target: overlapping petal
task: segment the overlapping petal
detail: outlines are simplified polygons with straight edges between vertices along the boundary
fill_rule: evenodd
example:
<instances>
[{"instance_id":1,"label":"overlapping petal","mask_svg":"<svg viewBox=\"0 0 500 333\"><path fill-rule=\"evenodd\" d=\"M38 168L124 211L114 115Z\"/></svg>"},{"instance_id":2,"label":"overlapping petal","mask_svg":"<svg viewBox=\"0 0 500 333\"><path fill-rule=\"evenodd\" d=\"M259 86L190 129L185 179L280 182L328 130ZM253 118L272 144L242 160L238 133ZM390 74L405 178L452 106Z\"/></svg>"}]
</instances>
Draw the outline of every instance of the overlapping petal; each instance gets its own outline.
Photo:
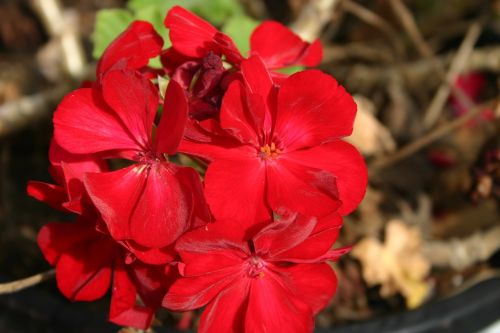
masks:
<instances>
[{"instance_id":1,"label":"overlapping petal","mask_svg":"<svg viewBox=\"0 0 500 333\"><path fill-rule=\"evenodd\" d=\"M61 147L70 152L76 154L87 154L118 150L132 154L141 149L140 145L135 139L130 132L127 131L124 124L114 112L107 106L98 93L94 92L92 88L83 88L75 91L66 96L59 105L54 115L54 139Z\"/></svg>"},{"instance_id":2,"label":"overlapping petal","mask_svg":"<svg viewBox=\"0 0 500 333\"><path fill-rule=\"evenodd\" d=\"M97 74L103 74L109 70L115 68L122 68L139 69L147 65L150 59L159 55L163 45L163 41L161 37L154 29L151 23L144 21L134 21L129 27L110 44L104 52L97 66Z\"/></svg>"},{"instance_id":3,"label":"overlapping petal","mask_svg":"<svg viewBox=\"0 0 500 333\"><path fill-rule=\"evenodd\" d=\"M314 41L312 44L307 43L285 26L278 22L272 21L266 21L259 25L253 32L250 38L250 42L251 54L259 55L264 61L267 67L271 69L275 69L295 65L315 66L320 63L322 56L322 48L319 40Z\"/></svg>"},{"instance_id":4,"label":"overlapping petal","mask_svg":"<svg viewBox=\"0 0 500 333\"><path fill-rule=\"evenodd\" d=\"M296 298L283 284L279 277L270 276L266 276L262 278L257 278L252 280L248 298L248 303L245 321L245 333L275 332L286 332L297 333L312 332L314 327L314 322L311 309L300 298Z\"/></svg>"},{"instance_id":5,"label":"overlapping petal","mask_svg":"<svg viewBox=\"0 0 500 333\"><path fill-rule=\"evenodd\" d=\"M269 208L265 202L266 178L265 166L260 160L255 157L246 157L244 156L240 159L222 159L212 162L205 176L205 196L212 212L217 219L233 219L239 223L239 228L252 225L259 221L264 221L269 219Z\"/></svg>"},{"instance_id":6,"label":"overlapping petal","mask_svg":"<svg viewBox=\"0 0 500 333\"><path fill-rule=\"evenodd\" d=\"M353 123L356 113L356 105L353 99L332 77L317 70L307 70L295 74L286 79L281 86L278 96L278 105L274 132L280 139L286 147L287 151L291 151L302 148L314 146L339 138L350 135L353 128Z\"/></svg>"},{"instance_id":7,"label":"overlapping petal","mask_svg":"<svg viewBox=\"0 0 500 333\"><path fill-rule=\"evenodd\" d=\"M102 173L88 174L85 181L85 185L94 203L101 213L113 237L118 240L132 239L139 244L146 247L159 248L169 245L189 228L193 202L189 194L189 190L181 187L176 176L177 168L171 164L159 162L151 164L137 164L124 169L108 173ZM128 193L125 198L122 193Z\"/></svg>"},{"instance_id":8,"label":"overlapping petal","mask_svg":"<svg viewBox=\"0 0 500 333\"><path fill-rule=\"evenodd\" d=\"M273 210L280 210L284 209L298 212L305 215L318 216L326 215L340 207L341 203L339 197L337 189L336 178L329 172L323 169L303 165L289 160L287 155L280 160L267 166L267 199Z\"/></svg>"},{"instance_id":9,"label":"overlapping petal","mask_svg":"<svg viewBox=\"0 0 500 333\"><path fill-rule=\"evenodd\" d=\"M366 190L367 180L367 170L363 158L354 146L343 141L337 140L306 150L297 151L287 154L287 159L305 166L325 170L334 175L339 197L343 205L339 208L339 214L346 215L353 211L363 198Z\"/></svg>"},{"instance_id":10,"label":"overlapping petal","mask_svg":"<svg viewBox=\"0 0 500 333\"><path fill-rule=\"evenodd\" d=\"M170 37L172 44L176 51L188 57L202 58L210 51L219 55L224 54L232 64L241 61L242 57L233 41L226 35L220 32L208 22L179 6L175 6L168 12L164 22L166 27L170 30Z\"/></svg>"},{"instance_id":11,"label":"overlapping petal","mask_svg":"<svg viewBox=\"0 0 500 333\"><path fill-rule=\"evenodd\" d=\"M112 267L115 254L115 244L108 239L93 238L86 240L85 244L80 244L71 247L62 253L56 265L56 279L59 290L68 298L75 301L91 301L101 298L108 290L111 282L112 274Z\"/></svg>"},{"instance_id":12,"label":"overlapping petal","mask_svg":"<svg viewBox=\"0 0 500 333\"><path fill-rule=\"evenodd\" d=\"M137 289L127 271L124 263L120 260L116 260L114 269L113 290L111 301L109 317L110 321L122 326L131 326L146 330L150 326L154 316L155 308L137 305Z\"/></svg>"}]
</instances>

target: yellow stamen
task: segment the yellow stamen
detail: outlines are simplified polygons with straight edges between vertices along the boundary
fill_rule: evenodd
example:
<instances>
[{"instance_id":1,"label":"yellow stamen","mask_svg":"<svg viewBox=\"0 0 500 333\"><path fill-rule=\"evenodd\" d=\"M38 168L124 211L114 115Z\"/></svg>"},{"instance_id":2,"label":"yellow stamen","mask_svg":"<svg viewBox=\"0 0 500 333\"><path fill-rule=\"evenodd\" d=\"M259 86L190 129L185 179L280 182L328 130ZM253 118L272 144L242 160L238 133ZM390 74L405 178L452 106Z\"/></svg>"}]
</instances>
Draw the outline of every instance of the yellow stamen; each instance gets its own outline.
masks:
<instances>
[{"instance_id":1,"label":"yellow stamen","mask_svg":"<svg viewBox=\"0 0 500 333\"><path fill-rule=\"evenodd\" d=\"M268 143L260 148L261 156L262 158L267 159L272 159L278 157L281 152L281 150L277 148L275 143L273 141L270 146Z\"/></svg>"}]
</instances>

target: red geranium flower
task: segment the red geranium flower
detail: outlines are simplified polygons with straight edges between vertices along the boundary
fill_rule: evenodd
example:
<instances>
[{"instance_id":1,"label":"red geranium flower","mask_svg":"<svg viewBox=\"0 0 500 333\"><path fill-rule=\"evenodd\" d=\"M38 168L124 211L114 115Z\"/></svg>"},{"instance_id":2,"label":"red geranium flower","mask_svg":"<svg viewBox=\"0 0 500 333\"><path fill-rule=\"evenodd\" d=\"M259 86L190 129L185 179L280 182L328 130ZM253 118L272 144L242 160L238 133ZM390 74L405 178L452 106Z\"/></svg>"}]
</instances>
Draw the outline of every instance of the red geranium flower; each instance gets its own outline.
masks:
<instances>
[{"instance_id":1,"label":"red geranium flower","mask_svg":"<svg viewBox=\"0 0 500 333\"><path fill-rule=\"evenodd\" d=\"M217 114L223 93L239 68L244 57L229 36L219 31L209 23L181 7L175 6L167 14L165 21L165 26L170 29L170 38L172 42L172 47L163 53L161 59L167 73L183 87L189 93L190 109L190 115L194 118L200 120L213 117ZM294 65L316 66L322 58L322 49L319 40L311 44L303 41L289 29L278 22L266 21L257 27L252 34L250 40L250 55L259 55L269 69L277 69ZM234 67L226 70L223 66L221 57ZM283 74L273 73L273 77L280 80L284 78Z\"/></svg>"},{"instance_id":2,"label":"red geranium flower","mask_svg":"<svg viewBox=\"0 0 500 333\"><path fill-rule=\"evenodd\" d=\"M258 57L253 57L241 63L244 85L236 81L232 83L224 97L220 115L220 124L210 120L200 123L197 132L190 131L181 146L181 151L210 160L205 179L206 186L205 195L214 215L219 219L246 217L250 223L269 217L270 211L285 209L306 215L321 216L338 209L341 214L349 214L364 196L367 180L367 171L362 157L354 147L339 139L351 134L357 107L351 96L331 77L317 70L302 71L287 78L279 88L274 85L267 70Z\"/></svg>"},{"instance_id":3,"label":"red geranium flower","mask_svg":"<svg viewBox=\"0 0 500 333\"><path fill-rule=\"evenodd\" d=\"M110 313L110 320L118 324L143 328L148 328L155 312L159 306L168 286L177 276L174 269L169 267L146 265L136 260L134 256L112 239L91 203L85 190L82 180L86 172L99 172L108 171L104 161L85 155L76 155L66 152L53 141L50 150L51 172L60 185L55 185L38 182L29 182L28 193L37 199L63 211L79 213L76 223L50 223L42 227L38 235L38 244L48 262L56 268L56 278L59 289L69 299L75 301L91 301L101 298L109 289L112 279L114 285ZM138 305L136 301L139 294L144 305Z\"/></svg>"},{"instance_id":4,"label":"red geranium flower","mask_svg":"<svg viewBox=\"0 0 500 333\"><path fill-rule=\"evenodd\" d=\"M163 115L157 128L154 123L159 103L158 91L149 80L133 70L110 70L101 80L102 91L92 88L79 89L70 94L62 101L54 115L55 139L64 149L76 154L92 154L106 158L124 158L135 162L131 166L112 172L87 174L84 182L90 197L102 215L114 239L127 242L128 246L144 254L150 249L165 249L165 251L151 251L149 259L142 255L141 259L155 263L166 262L173 258L171 251L166 251L180 235L192 227L205 223L209 218L204 202L199 176L193 169L178 166L167 161L165 154L174 154L183 135L187 114L187 105L184 93L177 83L171 81L166 93Z\"/></svg>"},{"instance_id":5,"label":"red geranium flower","mask_svg":"<svg viewBox=\"0 0 500 333\"><path fill-rule=\"evenodd\" d=\"M177 277L177 273L173 267L146 265L134 259L133 255L113 240L106 231L102 223L99 228L96 224L97 217L82 216L78 218L76 223L49 223L42 228L38 235L38 244L48 262L56 268L56 279L59 290L68 298L73 301L92 301L101 298L108 290L113 280L113 290L109 318L114 323L125 326L132 326L144 329L149 327L156 311L169 286ZM144 305L136 304L138 295Z\"/></svg>"},{"instance_id":6,"label":"red geranium flower","mask_svg":"<svg viewBox=\"0 0 500 333\"><path fill-rule=\"evenodd\" d=\"M207 306L201 318L199 329L199 333L240 332L252 333L271 332L288 332L303 333L312 332L314 325L313 316L325 307L335 291L337 283L334 272L325 261L337 259L349 249L344 248L336 250L330 249L337 237L342 220L335 214L319 220L295 216L282 217L279 221L271 223L250 239L245 239L240 229L235 227L233 221L218 221L206 227L188 233L179 239L176 247L180 254L184 265L181 273L184 277L174 283L162 303L167 309L184 311Z\"/></svg>"}]
</instances>

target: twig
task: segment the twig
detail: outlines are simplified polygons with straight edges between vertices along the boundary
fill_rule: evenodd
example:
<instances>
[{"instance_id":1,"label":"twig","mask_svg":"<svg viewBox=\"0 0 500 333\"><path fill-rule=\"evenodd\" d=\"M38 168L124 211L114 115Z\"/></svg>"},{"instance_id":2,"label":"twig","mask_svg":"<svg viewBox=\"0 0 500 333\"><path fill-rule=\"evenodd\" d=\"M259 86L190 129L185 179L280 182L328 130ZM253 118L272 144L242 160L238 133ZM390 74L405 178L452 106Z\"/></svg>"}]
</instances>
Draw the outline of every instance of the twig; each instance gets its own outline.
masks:
<instances>
[{"instance_id":1,"label":"twig","mask_svg":"<svg viewBox=\"0 0 500 333\"><path fill-rule=\"evenodd\" d=\"M406 6L402 2L401 0L390 0L390 3L398 18L412 40L421 54L427 57L433 56L433 52L429 45L426 43L415 21L413 16Z\"/></svg>"},{"instance_id":2,"label":"twig","mask_svg":"<svg viewBox=\"0 0 500 333\"><path fill-rule=\"evenodd\" d=\"M439 79L439 74L436 70L435 61L439 62L440 66L447 66L455 58L456 52L452 52L433 58L423 59L402 64L399 69L389 66L377 66L360 64L345 66L337 65L335 68L336 77L345 72L345 82L354 82L364 90L370 90L377 85L385 85L389 83L395 71L399 71L408 85L414 88L419 88L423 85L429 88ZM500 72L500 47L496 46L494 47L486 47L473 50L470 56L464 64L463 71L479 71ZM329 53L325 53L324 64L337 59L333 55L329 56Z\"/></svg>"},{"instance_id":3,"label":"twig","mask_svg":"<svg viewBox=\"0 0 500 333\"><path fill-rule=\"evenodd\" d=\"M6 103L0 106L0 137L4 136L26 125L35 119L48 115L53 105L57 102L70 90L70 86L64 82L63 84L39 93L23 97L18 100Z\"/></svg>"},{"instance_id":4,"label":"twig","mask_svg":"<svg viewBox=\"0 0 500 333\"><path fill-rule=\"evenodd\" d=\"M453 87L455 83L456 77L459 74L463 71L468 60L480 35L482 28L482 24L478 22L471 25L458 50L457 53L451 63L448 73L446 74L446 78L437 91L424 114L423 122L424 128L428 129L433 126L438 119ZM463 99L465 97L459 93L456 96Z\"/></svg>"},{"instance_id":5,"label":"twig","mask_svg":"<svg viewBox=\"0 0 500 333\"><path fill-rule=\"evenodd\" d=\"M450 92L453 91L455 96L466 108L470 109L475 106L474 102L458 87L455 84L455 75L446 72L444 68L434 57L434 52L430 46L425 40L415 21L414 17L410 11L401 0L390 0L391 5L396 14L399 19L401 24L404 28L419 52L423 57L431 59L431 63L440 76L443 83L435 96L442 94L440 101L443 108ZM448 89L448 93L444 95L444 91L440 91L441 87L445 87ZM462 65L466 60L466 58L462 58ZM455 57L459 57L460 52L459 51ZM467 27L470 29L473 25ZM423 125L426 126L425 120ZM452 60L452 67L454 63ZM430 124L427 128L431 127Z\"/></svg>"},{"instance_id":6,"label":"twig","mask_svg":"<svg viewBox=\"0 0 500 333\"><path fill-rule=\"evenodd\" d=\"M45 272L39 273L30 277L18 280L12 282L4 283L0 284L0 294L7 294L12 293L31 287L49 279L53 278L55 275L55 269L50 270Z\"/></svg>"},{"instance_id":7,"label":"twig","mask_svg":"<svg viewBox=\"0 0 500 333\"><path fill-rule=\"evenodd\" d=\"M329 21L335 8L340 0L310 0L308 4L302 9L300 14L296 21L291 26L294 31L305 40L312 41L318 38L323 28Z\"/></svg>"},{"instance_id":8,"label":"twig","mask_svg":"<svg viewBox=\"0 0 500 333\"><path fill-rule=\"evenodd\" d=\"M395 50L398 54L402 54L404 51L402 45L395 40L394 39L398 34L396 30L383 18L372 11L355 2L351 0L343 0L342 5L343 8L357 17L364 22L375 27L387 35L389 39L392 43Z\"/></svg>"},{"instance_id":9,"label":"twig","mask_svg":"<svg viewBox=\"0 0 500 333\"><path fill-rule=\"evenodd\" d=\"M495 99L477 106L459 118L456 119L441 126L421 137L415 141L403 147L394 153L389 155L383 156L377 159L369 165L370 176L374 175L384 168L393 164L413 154L434 141L446 135L452 131L460 127L481 113L486 108L498 104L499 100ZM498 117L499 110L494 114ZM498 109L500 105L494 106Z\"/></svg>"}]
</instances>

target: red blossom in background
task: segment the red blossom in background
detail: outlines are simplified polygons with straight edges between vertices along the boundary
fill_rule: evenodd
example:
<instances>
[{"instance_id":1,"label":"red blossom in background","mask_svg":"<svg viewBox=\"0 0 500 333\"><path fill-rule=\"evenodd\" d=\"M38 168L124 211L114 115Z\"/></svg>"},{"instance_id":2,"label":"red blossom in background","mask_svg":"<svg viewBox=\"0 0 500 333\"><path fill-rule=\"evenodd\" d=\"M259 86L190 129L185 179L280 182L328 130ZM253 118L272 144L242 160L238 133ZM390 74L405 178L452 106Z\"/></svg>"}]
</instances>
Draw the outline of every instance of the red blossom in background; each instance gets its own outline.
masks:
<instances>
[{"instance_id":1,"label":"red blossom in background","mask_svg":"<svg viewBox=\"0 0 500 333\"><path fill-rule=\"evenodd\" d=\"M202 315L199 328L200 333L219 332L312 332L314 325L313 316L323 309L334 294L337 284L334 272L325 261L337 259L349 249L329 250L337 237L342 220L335 214L319 220L294 215L283 217L278 221L269 224L250 239L245 239L240 229L234 227L233 221L218 221L213 224L186 234L178 242L176 247L185 266L181 271L184 277L174 283L162 304L169 309L185 311L207 306Z\"/></svg>"}]
</instances>

